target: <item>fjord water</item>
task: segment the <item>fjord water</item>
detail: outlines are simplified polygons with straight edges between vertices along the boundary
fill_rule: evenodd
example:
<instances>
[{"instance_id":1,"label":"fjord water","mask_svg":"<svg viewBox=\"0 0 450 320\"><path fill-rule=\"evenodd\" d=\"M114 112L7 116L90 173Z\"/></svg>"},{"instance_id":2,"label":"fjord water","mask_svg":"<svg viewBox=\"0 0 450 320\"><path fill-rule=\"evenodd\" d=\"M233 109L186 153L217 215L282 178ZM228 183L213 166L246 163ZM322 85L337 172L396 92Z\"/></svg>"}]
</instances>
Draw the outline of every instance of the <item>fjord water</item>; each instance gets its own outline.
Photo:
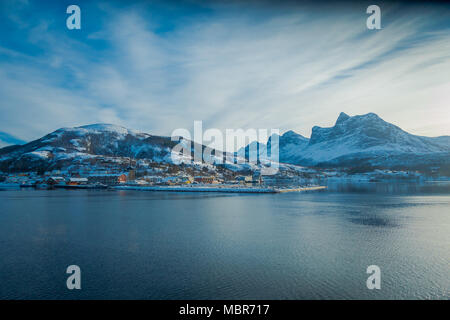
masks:
<instances>
[{"instance_id":1,"label":"fjord water","mask_svg":"<svg viewBox=\"0 0 450 320\"><path fill-rule=\"evenodd\" d=\"M403 184L398 183L382 184L368 183L357 185L330 185L326 192L271 194L170 193L162 192L63 190L46 191L32 190L0 190L0 299L106 299L110 298L139 299L450 299L450 184L444 183ZM66 267L73 264L81 266L81 290L66 289ZM381 267L381 290L369 290L366 286L366 269L370 264Z\"/></svg>"}]
</instances>

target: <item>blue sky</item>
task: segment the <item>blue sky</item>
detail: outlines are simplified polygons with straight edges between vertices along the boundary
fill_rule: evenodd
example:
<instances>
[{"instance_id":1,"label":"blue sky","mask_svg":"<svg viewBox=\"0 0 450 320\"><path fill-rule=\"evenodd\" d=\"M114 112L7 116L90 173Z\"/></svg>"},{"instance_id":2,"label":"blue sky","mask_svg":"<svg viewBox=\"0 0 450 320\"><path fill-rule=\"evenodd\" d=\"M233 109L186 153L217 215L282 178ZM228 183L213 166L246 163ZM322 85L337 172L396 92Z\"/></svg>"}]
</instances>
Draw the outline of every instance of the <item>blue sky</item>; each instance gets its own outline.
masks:
<instances>
[{"instance_id":1,"label":"blue sky","mask_svg":"<svg viewBox=\"0 0 450 320\"><path fill-rule=\"evenodd\" d=\"M338 6L326 3L321 5L284 3L197 1L128 2L122 1L58 1L2 0L0 7L0 146L35 139L61 127L69 127L101 122L112 123L155 134L168 135L176 128L192 128L194 120L204 120L204 128L278 128L283 132L291 129L309 137L313 125L332 126L341 110L351 115L372 112L414 134L433 136L450 134L450 7L437 4L386 4L379 2L382 12L382 30L367 30L365 9L373 2ZM66 29L66 9L72 3L81 7L82 30Z\"/></svg>"}]
</instances>

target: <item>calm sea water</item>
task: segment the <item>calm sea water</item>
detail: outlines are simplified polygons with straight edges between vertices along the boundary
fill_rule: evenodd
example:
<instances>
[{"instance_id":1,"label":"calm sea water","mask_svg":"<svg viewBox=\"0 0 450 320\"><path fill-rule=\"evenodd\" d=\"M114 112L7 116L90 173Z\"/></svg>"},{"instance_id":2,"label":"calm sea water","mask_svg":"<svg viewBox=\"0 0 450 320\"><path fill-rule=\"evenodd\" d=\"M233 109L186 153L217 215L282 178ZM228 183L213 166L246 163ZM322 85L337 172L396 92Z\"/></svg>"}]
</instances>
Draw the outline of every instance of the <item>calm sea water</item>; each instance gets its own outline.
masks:
<instances>
[{"instance_id":1,"label":"calm sea water","mask_svg":"<svg viewBox=\"0 0 450 320\"><path fill-rule=\"evenodd\" d=\"M450 185L446 183L427 183L422 185L398 184L333 185L325 192L270 194L170 193L160 192L63 190L47 191L28 190L14 191L0 191L0 299L85 299L89 298L180 299L450 299ZM72 264L80 266L82 274L82 290L69 291L66 287L66 267ZM381 268L381 290L368 290L366 286L366 267L374 264Z\"/></svg>"}]
</instances>

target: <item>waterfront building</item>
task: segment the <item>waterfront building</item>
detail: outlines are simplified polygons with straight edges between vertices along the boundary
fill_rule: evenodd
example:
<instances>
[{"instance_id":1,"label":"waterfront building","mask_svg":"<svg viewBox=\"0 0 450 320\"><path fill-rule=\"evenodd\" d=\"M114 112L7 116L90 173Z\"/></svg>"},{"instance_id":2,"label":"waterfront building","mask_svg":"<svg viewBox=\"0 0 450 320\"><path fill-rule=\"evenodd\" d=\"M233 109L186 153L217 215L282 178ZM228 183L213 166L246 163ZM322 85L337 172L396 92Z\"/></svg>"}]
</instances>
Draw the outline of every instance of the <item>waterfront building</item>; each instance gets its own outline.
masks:
<instances>
[{"instance_id":1,"label":"waterfront building","mask_svg":"<svg viewBox=\"0 0 450 320\"><path fill-rule=\"evenodd\" d=\"M200 183L207 184L211 184L216 182L214 176L195 176L194 179L195 182Z\"/></svg>"},{"instance_id":2,"label":"waterfront building","mask_svg":"<svg viewBox=\"0 0 450 320\"><path fill-rule=\"evenodd\" d=\"M65 178L63 177L57 176L53 176L49 178L48 178L46 182L48 185L52 185L61 184L65 182Z\"/></svg>"},{"instance_id":3,"label":"waterfront building","mask_svg":"<svg viewBox=\"0 0 450 320\"><path fill-rule=\"evenodd\" d=\"M90 184L94 184L115 185L121 184L127 182L127 175L123 173L121 174L97 174L88 176L88 180Z\"/></svg>"},{"instance_id":4,"label":"waterfront building","mask_svg":"<svg viewBox=\"0 0 450 320\"><path fill-rule=\"evenodd\" d=\"M84 185L88 184L88 179L86 178L78 178L72 177L74 178L69 178L69 181L65 184L70 185Z\"/></svg>"}]
</instances>

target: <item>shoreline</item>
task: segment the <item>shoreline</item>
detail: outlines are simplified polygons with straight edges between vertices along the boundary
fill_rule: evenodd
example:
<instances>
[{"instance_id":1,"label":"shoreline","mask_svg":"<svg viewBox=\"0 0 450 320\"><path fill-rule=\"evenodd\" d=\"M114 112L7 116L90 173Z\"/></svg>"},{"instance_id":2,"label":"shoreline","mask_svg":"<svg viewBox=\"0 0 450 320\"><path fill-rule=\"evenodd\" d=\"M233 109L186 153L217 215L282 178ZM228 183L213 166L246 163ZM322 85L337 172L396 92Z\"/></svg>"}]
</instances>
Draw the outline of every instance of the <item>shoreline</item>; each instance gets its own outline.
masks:
<instances>
[{"instance_id":1,"label":"shoreline","mask_svg":"<svg viewBox=\"0 0 450 320\"><path fill-rule=\"evenodd\" d=\"M183 192L214 192L237 193L282 193L291 192L310 191L321 190L326 189L326 186L303 187L295 188L286 188L282 189L273 187L230 187L216 186L212 187L208 186L193 187L177 186L115 186L110 189L121 190L126 190L149 191L160 191Z\"/></svg>"},{"instance_id":2,"label":"shoreline","mask_svg":"<svg viewBox=\"0 0 450 320\"><path fill-rule=\"evenodd\" d=\"M0 189L18 190L23 189L50 190L58 189L73 190L124 190L147 191L180 192L211 192L234 193L274 193L298 192L324 190L328 187L325 186L295 187L290 188L270 187L252 187L230 186L226 185L210 186L206 185L198 186L148 186L126 185L107 186L103 185L69 185L39 186L34 186L15 184L0 184Z\"/></svg>"}]
</instances>

